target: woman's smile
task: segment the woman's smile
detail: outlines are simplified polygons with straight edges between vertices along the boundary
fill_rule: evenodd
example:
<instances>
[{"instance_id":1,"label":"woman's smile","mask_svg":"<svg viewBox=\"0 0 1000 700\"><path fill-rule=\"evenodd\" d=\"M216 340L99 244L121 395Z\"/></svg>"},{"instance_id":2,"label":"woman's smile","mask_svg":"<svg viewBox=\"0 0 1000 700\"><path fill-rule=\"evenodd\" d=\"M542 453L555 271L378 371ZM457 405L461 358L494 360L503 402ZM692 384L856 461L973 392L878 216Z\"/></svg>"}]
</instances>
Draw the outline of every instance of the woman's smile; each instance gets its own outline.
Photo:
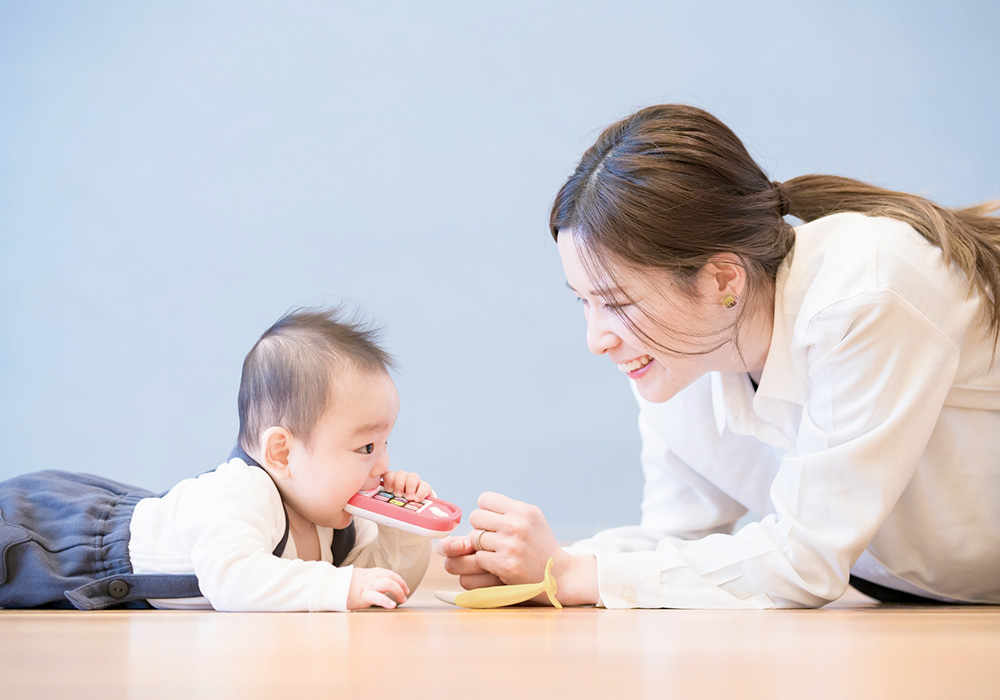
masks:
<instances>
[{"instance_id":1,"label":"woman's smile","mask_svg":"<svg viewBox=\"0 0 1000 700\"><path fill-rule=\"evenodd\" d=\"M629 377L634 379L646 373L649 366L654 360L650 355L645 355L626 362L616 363L619 371L627 373Z\"/></svg>"}]
</instances>

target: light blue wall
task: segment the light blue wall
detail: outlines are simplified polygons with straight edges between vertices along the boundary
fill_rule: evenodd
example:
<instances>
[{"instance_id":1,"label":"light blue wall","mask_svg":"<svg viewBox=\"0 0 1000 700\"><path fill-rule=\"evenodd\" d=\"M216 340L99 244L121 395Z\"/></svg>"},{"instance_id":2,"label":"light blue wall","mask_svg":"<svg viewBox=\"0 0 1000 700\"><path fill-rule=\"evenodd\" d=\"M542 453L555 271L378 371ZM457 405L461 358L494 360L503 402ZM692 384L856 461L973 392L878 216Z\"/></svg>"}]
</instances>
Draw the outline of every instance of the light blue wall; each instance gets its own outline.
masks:
<instances>
[{"instance_id":1,"label":"light blue wall","mask_svg":"<svg viewBox=\"0 0 1000 700\"><path fill-rule=\"evenodd\" d=\"M242 358L261 331L289 307L350 300L387 326L387 345L399 357L402 410L391 443L395 467L417 470L468 513L481 489L499 490L542 505L561 539L637 520L641 485L634 405L628 387L608 360L587 353L581 313L566 290L546 224L550 199L602 126L647 103L682 101L708 108L732 125L775 179L818 171L854 176L958 205L1000 196L998 101L1000 4L993 2L668 2L246 2L1 2L0 10L0 477L49 466L92 471L157 489L214 466L228 454L237 429L235 401Z\"/></svg>"}]
</instances>

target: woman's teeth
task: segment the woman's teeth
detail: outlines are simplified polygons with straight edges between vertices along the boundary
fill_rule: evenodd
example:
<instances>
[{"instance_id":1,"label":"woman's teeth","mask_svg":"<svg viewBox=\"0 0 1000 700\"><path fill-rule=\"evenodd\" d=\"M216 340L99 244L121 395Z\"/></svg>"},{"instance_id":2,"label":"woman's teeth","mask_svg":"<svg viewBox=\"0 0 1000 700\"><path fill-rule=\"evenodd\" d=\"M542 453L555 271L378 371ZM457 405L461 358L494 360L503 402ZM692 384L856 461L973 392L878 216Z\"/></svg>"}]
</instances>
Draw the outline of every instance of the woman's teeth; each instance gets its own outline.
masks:
<instances>
[{"instance_id":1,"label":"woman's teeth","mask_svg":"<svg viewBox=\"0 0 1000 700\"><path fill-rule=\"evenodd\" d=\"M620 372L631 372L641 368L648 364L652 359L649 355L636 359L626 363L619 363L617 366Z\"/></svg>"}]
</instances>

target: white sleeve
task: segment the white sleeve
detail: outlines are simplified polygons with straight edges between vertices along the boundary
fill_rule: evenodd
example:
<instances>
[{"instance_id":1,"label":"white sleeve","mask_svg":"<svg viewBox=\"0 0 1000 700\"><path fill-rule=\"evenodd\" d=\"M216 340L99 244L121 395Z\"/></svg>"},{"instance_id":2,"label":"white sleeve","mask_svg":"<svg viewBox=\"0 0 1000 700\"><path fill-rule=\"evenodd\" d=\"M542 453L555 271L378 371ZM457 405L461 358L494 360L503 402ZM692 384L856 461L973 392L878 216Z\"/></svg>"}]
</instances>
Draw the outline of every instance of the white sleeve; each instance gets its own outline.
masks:
<instances>
[{"instance_id":1,"label":"white sleeve","mask_svg":"<svg viewBox=\"0 0 1000 700\"><path fill-rule=\"evenodd\" d=\"M399 574L406 582L412 594L417 589L427 569L430 557L431 547L431 539L386 526L382 526L355 516L356 540L355 546L345 559L344 564L367 568L376 567L389 569Z\"/></svg>"},{"instance_id":2,"label":"white sleeve","mask_svg":"<svg viewBox=\"0 0 1000 700\"><path fill-rule=\"evenodd\" d=\"M226 469L220 478L205 480L201 488L188 488L178 502L175 524L177 535L190 553L191 562L202 592L215 609L226 611L299 611L346 610L352 567L337 568L326 562L282 559L273 555L273 549L284 533L285 518L279 494L264 472L254 467L243 467L237 470Z\"/></svg>"},{"instance_id":3,"label":"white sleeve","mask_svg":"<svg viewBox=\"0 0 1000 700\"><path fill-rule=\"evenodd\" d=\"M746 511L744 507L689 467L653 427L645 411L640 411L638 423L642 447L641 458L644 480L640 525L612 528L599 532L591 538L574 543L567 551L576 554L589 554L654 550L663 538L670 536L686 540L698 539L710 534L731 532L733 525Z\"/></svg>"},{"instance_id":4,"label":"white sleeve","mask_svg":"<svg viewBox=\"0 0 1000 700\"><path fill-rule=\"evenodd\" d=\"M667 535L649 551L628 551L628 547L596 554L601 602L608 607L745 608L784 607L817 607L839 597L846 588L849 571L906 487L934 427L958 365L958 349L934 324L894 293L881 291L869 293L832 306L812 319L805 337L811 393L802 415L796 446L782 461L769 492L776 512L732 535L715 533L692 541ZM694 524L694 528L712 527L712 518ZM647 530L644 548L653 543ZM670 503L664 500L660 508L669 510Z\"/></svg>"}]
</instances>

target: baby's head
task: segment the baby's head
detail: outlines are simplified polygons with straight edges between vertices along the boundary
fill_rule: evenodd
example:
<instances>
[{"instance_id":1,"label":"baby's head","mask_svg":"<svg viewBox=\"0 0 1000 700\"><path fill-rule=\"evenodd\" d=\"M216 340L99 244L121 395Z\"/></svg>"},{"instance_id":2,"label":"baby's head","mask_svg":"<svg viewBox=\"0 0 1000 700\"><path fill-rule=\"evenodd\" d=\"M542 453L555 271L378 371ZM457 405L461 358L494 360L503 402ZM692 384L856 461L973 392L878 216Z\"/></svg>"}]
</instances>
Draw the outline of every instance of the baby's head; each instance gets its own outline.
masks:
<instances>
[{"instance_id":1,"label":"baby's head","mask_svg":"<svg viewBox=\"0 0 1000 700\"><path fill-rule=\"evenodd\" d=\"M359 322L341 319L341 308L327 309L299 309L288 312L266 330L245 358L238 398L239 416L239 443L249 454L258 450L263 432L271 426L282 426L307 443L316 424L335 398L337 383L347 374L387 376L395 364L391 356L378 345L378 331Z\"/></svg>"},{"instance_id":2,"label":"baby's head","mask_svg":"<svg viewBox=\"0 0 1000 700\"><path fill-rule=\"evenodd\" d=\"M388 373L395 363L377 343L378 332L357 322L341 320L339 309L290 311L265 332L245 358L239 395L239 444L268 471L288 505L315 523L342 528L350 518L340 510L348 498L362 488L371 488L388 468L387 441L398 411L398 394Z\"/></svg>"}]
</instances>

